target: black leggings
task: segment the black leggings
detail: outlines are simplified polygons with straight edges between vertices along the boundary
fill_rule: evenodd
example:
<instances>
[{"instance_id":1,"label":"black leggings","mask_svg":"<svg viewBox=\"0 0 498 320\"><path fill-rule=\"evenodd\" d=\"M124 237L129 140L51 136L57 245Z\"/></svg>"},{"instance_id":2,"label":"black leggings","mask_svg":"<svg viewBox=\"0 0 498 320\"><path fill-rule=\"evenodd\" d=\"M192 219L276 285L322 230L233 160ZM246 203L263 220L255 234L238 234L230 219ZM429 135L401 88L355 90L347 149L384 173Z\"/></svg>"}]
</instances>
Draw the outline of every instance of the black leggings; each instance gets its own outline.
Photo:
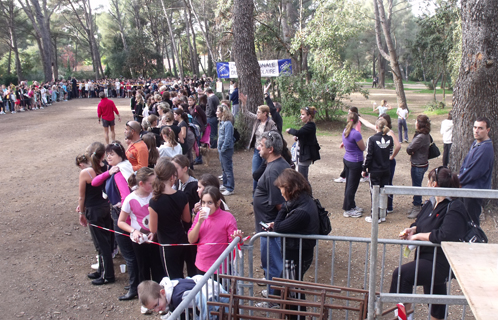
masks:
<instances>
[{"instance_id":1,"label":"black leggings","mask_svg":"<svg viewBox=\"0 0 498 320\"><path fill-rule=\"evenodd\" d=\"M416 261L413 261L401 266L401 272L399 293L412 293L415 280ZM430 289L432 273L432 266L433 262L431 260L421 259L419 261L417 280L417 285L423 285L425 294L430 294ZM436 265L434 281L433 294L437 294L446 295L446 283L449 272L449 269L440 267ZM446 311L446 305L439 305L433 304L431 310L431 316L432 316L438 319L444 319ZM391 285L390 289L390 293L397 293L398 276L399 268L396 268L393 273Z\"/></svg>"}]
</instances>

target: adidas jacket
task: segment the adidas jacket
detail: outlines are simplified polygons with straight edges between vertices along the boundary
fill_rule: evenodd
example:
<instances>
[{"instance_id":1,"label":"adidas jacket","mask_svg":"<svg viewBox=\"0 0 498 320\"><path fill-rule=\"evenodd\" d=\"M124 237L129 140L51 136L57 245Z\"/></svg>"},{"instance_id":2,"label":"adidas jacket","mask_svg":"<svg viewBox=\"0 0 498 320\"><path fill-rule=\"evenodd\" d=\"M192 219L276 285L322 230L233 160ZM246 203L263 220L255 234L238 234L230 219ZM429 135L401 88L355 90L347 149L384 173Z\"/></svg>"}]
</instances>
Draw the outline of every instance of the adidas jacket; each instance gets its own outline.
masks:
<instances>
[{"instance_id":1,"label":"adidas jacket","mask_svg":"<svg viewBox=\"0 0 498 320\"><path fill-rule=\"evenodd\" d=\"M367 149L367 154L364 161L363 166L363 171L371 173L374 172L384 172L390 170L390 162L389 158L394 145L392 137L385 135L379 132L374 135L368 138Z\"/></svg>"}]
</instances>

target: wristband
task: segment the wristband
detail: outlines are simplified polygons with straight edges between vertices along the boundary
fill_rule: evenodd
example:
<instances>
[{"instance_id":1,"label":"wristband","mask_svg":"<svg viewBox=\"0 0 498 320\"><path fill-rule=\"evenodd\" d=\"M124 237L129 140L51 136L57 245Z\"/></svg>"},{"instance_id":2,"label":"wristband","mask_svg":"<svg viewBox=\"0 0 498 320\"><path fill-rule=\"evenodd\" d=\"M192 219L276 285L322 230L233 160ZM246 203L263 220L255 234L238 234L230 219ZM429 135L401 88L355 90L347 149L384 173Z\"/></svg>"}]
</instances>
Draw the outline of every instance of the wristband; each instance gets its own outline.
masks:
<instances>
[{"instance_id":1,"label":"wristband","mask_svg":"<svg viewBox=\"0 0 498 320\"><path fill-rule=\"evenodd\" d=\"M83 215L85 213L83 212L79 212L78 211L79 215Z\"/></svg>"}]
</instances>

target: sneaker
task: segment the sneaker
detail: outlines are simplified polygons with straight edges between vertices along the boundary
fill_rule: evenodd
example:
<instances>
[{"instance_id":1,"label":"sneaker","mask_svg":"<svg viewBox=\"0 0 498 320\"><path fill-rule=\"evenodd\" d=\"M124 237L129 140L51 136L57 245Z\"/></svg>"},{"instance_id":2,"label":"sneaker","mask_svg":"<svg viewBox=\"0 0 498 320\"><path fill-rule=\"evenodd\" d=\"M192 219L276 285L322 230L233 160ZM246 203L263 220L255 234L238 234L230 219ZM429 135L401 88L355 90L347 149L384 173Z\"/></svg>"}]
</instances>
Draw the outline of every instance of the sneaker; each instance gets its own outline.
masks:
<instances>
[{"instance_id":1,"label":"sneaker","mask_svg":"<svg viewBox=\"0 0 498 320\"><path fill-rule=\"evenodd\" d=\"M409 219L413 219L417 218L418 214L420 213L421 207L422 206L416 206L414 205L411 210L408 216Z\"/></svg>"},{"instance_id":2,"label":"sneaker","mask_svg":"<svg viewBox=\"0 0 498 320\"><path fill-rule=\"evenodd\" d=\"M5 112L1 111L0 114L5 114Z\"/></svg>"},{"instance_id":3,"label":"sneaker","mask_svg":"<svg viewBox=\"0 0 498 320\"><path fill-rule=\"evenodd\" d=\"M99 268L98 254L96 257L97 261L96 263L91 265L91 268L95 270L98 270Z\"/></svg>"},{"instance_id":4,"label":"sneaker","mask_svg":"<svg viewBox=\"0 0 498 320\"><path fill-rule=\"evenodd\" d=\"M222 192L222 195L225 196L229 196L234 194L234 191L230 191L226 190Z\"/></svg>"},{"instance_id":5,"label":"sneaker","mask_svg":"<svg viewBox=\"0 0 498 320\"><path fill-rule=\"evenodd\" d=\"M226 189L227 188L223 185L221 185L219 189L221 192L225 191Z\"/></svg>"},{"instance_id":6,"label":"sneaker","mask_svg":"<svg viewBox=\"0 0 498 320\"><path fill-rule=\"evenodd\" d=\"M389 214L393 213L394 210L392 209L388 210L390 209L387 209L386 213Z\"/></svg>"},{"instance_id":7,"label":"sneaker","mask_svg":"<svg viewBox=\"0 0 498 320\"><path fill-rule=\"evenodd\" d=\"M355 209L351 209L347 211L344 211L343 216L346 217L358 218L362 216L362 213L355 210Z\"/></svg>"},{"instance_id":8,"label":"sneaker","mask_svg":"<svg viewBox=\"0 0 498 320\"><path fill-rule=\"evenodd\" d=\"M222 181L223 179L223 175L219 175L221 176L218 176L218 179Z\"/></svg>"},{"instance_id":9,"label":"sneaker","mask_svg":"<svg viewBox=\"0 0 498 320\"><path fill-rule=\"evenodd\" d=\"M372 221L372 216L366 216L365 219L366 222L371 223ZM381 219L378 219L378 223L380 224L382 222Z\"/></svg>"},{"instance_id":10,"label":"sneaker","mask_svg":"<svg viewBox=\"0 0 498 320\"><path fill-rule=\"evenodd\" d=\"M268 290L265 289L261 291L261 296L265 298L268 298Z\"/></svg>"},{"instance_id":11,"label":"sneaker","mask_svg":"<svg viewBox=\"0 0 498 320\"><path fill-rule=\"evenodd\" d=\"M25 112L26 110L23 108L20 109L21 112Z\"/></svg>"},{"instance_id":12,"label":"sneaker","mask_svg":"<svg viewBox=\"0 0 498 320\"><path fill-rule=\"evenodd\" d=\"M11 114L16 114L16 111L12 111Z\"/></svg>"},{"instance_id":13,"label":"sneaker","mask_svg":"<svg viewBox=\"0 0 498 320\"><path fill-rule=\"evenodd\" d=\"M161 320L165 320L169 319L170 315L171 317L171 312L169 311L160 316L160 318Z\"/></svg>"},{"instance_id":14,"label":"sneaker","mask_svg":"<svg viewBox=\"0 0 498 320\"><path fill-rule=\"evenodd\" d=\"M117 248L113 250L112 255L113 260L119 252L119 249Z\"/></svg>"},{"instance_id":15,"label":"sneaker","mask_svg":"<svg viewBox=\"0 0 498 320\"><path fill-rule=\"evenodd\" d=\"M260 286L266 286L267 284L266 283L262 283L258 282L257 285ZM266 280L266 278L264 277L262 277L261 280Z\"/></svg>"},{"instance_id":16,"label":"sneaker","mask_svg":"<svg viewBox=\"0 0 498 320\"><path fill-rule=\"evenodd\" d=\"M364 211L364 209L356 206L356 207L352 209L358 212L363 213Z\"/></svg>"},{"instance_id":17,"label":"sneaker","mask_svg":"<svg viewBox=\"0 0 498 320\"><path fill-rule=\"evenodd\" d=\"M264 308L279 309L280 307L281 306L277 303L269 302L264 301L266 302L260 302L255 304L255 307L260 308Z\"/></svg>"},{"instance_id":18,"label":"sneaker","mask_svg":"<svg viewBox=\"0 0 498 320\"><path fill-rule=\"evenodd\" d=\"M141 306L141 314L145 314L147 315L152 314L152 310L145 308L147 307Z\"/></svg>"},{"instance_id":19,"label":"sneaker","mask_svg":"<svg viewBox=\"0 0 498 320\"><path fill-rule=\"evenodd\" d=\"M44 109L43 105L41 108L40 106L40 109Z\"/></svg>"},{"instance_id":20,"label":"sneaker","mask_svg":"<svg viewBox=\"0 0 498 320\"><path fill-rule=\"evenodd\" d=\"M360 180L360 182L369 182L370 181L369 176L365 177L362 177Z\"/></svg>"},{"instance_id":21,"label":"sneaker","mask_svg":"<svg viewBox=\"0 0 498 320\"><path fill-rule=\"evenodd\" d=\"M335 181L333 182L340 183L345 183L346 181L346 179L341 177L338 178L333 180Z\"/></svg>"},{"instance_id":22,"label":"sneaker","mask_svg":"<svg viewBox=\"0 0 498 320\"><path fill-rule=\"evenodd\" d=\"M404 141L405 143L409 143L409 142L406 138Z\"/></svg>"}]
</instances>

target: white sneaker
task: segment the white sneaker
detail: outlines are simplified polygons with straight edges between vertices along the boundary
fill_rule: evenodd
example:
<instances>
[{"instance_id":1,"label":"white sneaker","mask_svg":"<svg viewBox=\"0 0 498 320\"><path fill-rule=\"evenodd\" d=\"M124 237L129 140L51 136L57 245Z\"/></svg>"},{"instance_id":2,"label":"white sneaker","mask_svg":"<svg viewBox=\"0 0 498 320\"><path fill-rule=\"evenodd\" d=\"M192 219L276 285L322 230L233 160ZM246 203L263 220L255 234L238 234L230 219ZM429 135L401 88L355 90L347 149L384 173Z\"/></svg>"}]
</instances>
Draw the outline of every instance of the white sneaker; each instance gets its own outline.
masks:
<instances>
[{"instance_id":1,"label":"white sneaker","mask_svg":"<svg viewBox=\"0 0 498 320\"><path fill-rule=\"evenodd\" d=\"M218 176L219 180L221 180L222 182L223 178L223 175L219 175L221 176Z\"/></svg>"},{"instance_id":2,"label":"white sneaker","mask_svg":"<svg viewBox=\"0 0 498 320\"><path fill-rule=\"evenodd\" d=\"M1 111L0 114L5 114L5 112Z\"/></svg>"},{"instance_id":3,"label":"white sneaker","mask_svg":"<svg viewBox=\"0 0 498 320\"><path fill-rule=\"evenodd\" d=\"M338 178L333 180L335 181L333 182L340 183L345 183L346 181L346 179L341 177Z\"/></svg>"},{"instance_id":4,"label":"white sneaker","mask_svg":"<svg viewBox=\"0 0 498 320\"><path fill-rule=\"evenodd\" d=\"M40 109L44 109L43 105L42 107L41 105Z\"/></svg>"},{"instance_id":5,"label":"white sneaker","mask_svg":"<svg viewBox=\"0 0 498 320\"><path fill-rule=\"evenodd\" d=\"M225 191L226 189L227 188L223 185L221 185L219 189L221 192Z\"/></svg>"},{"instance_id":6,"label":"white sneaker","mask_svg":"<svg viewBox=\"0 0 498 320\"><path fill-rule=\"evenodd\" d=\"M95 270L98 270L99 268L98 254L96 257L97 261L96 263L91 265L91 268Z\"/></svg>"},{"instance_id":7,"label":"white sneaker","mask_svg":"<svg viewBox=\"0 0 498 320\"><path fill-rule=\"evenodd\" d=\"M364 209L356 206L357 207L353 208L355 211L362 213L364 212Z\"/></svg>"},{"instance_id":8,"label":"white sneaker","mask_svg":"<svg viewBox=\"0 0 498 320\"><path fill-rule=\"evenodd\" d=\"M147 307L141 306L141 314L152 314L152 310L145 308Z\"/></svg>"},{"instance_id":9,"label":"white sneaker","mask_svg":"<svg viewBox=\"0 0 498 320\"><path fill-rule=\"evenodd\" d=\"M366 222L371 223L372 221L372 217L370 216L366 216L365 219ZM380 224L382 222L381 219L378 219L378 223Z\"/></svg>"},{"instance_id":10,"label":"white sneaker","mask_svg":"<svg viewBox=\"0 0 498 320\"><path fill-rule=\"evenodd\" d=\"M229 196L234 194L234 191L230 191L226 190L222 192L222 195L225 196Z\"/></svg>"},{"instance_id":11,"label":"white sneaker","mask_svg":"<svg viewBox=\"0 0 498 320\"><path fill-rule=\"evenodd\" d=\"M276 303L270 302L266 302L260 302L255 304L255 307L260 308L264 308L279 309L280 307L280 305Z\"/></svg>"},{"instance_id":12,"label":"white sneaker","mask_svg":"<svg viewBox=\"0 0 498 320\"><path fill-rule=\"evenodd\" d=\"M360 182L369 182L370 181L369 176L365 177L362 177L360 180Z\"/></svg>"},{"instance_id":13,"label":"white sneaker","mask_svg":"<svg viewBox=\"0 0 498 320\"><path fill-rule=\"evenodd\" d=\"M362 216L362 213L355 210L355 209L351 209L347 211L344 211L343 216L346 217L358 218Z\"/></svg>"},{"instance_id":14,"label":"white sneaker","mask_svg":"<svg viewBox=\"0 0 498 320\"><path fill-rule=\"evenodd\" d=\"M15 114L16 112L17 111L12 111L11 114Z\"/></svg>"},{"instance_id":15,"label":"white sneaker","mask_svg":"<svg viewBox=\"0 0 498 320\"><path fill-rule=\"evenodd\" d=\"M261 291L261 296L265 298L268 298L268 290L265 289Z\"/></svg>"}]
</instances>

